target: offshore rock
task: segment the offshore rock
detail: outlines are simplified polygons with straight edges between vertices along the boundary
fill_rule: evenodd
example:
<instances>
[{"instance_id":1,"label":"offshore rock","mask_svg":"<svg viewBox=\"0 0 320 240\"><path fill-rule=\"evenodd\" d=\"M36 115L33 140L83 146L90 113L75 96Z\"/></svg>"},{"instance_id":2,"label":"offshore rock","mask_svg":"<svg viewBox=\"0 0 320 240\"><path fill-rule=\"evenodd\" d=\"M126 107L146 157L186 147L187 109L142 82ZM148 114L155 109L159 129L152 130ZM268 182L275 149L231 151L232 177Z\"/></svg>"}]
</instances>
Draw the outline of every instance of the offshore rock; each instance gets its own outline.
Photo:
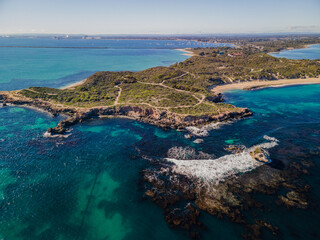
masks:
<instances>
[{"instance_id":1,"label":"offshore rock","mask_svg":"<svg viewBox=\"0 0 320 240\"><path fill-rule=\"evenodd\" d=\"M258 147L254 149L255 150L249 153L252 158L256 160L261 162L268 163L269 161L267 153L262 149L262 148Z\"/></svg>"}]
</instances>

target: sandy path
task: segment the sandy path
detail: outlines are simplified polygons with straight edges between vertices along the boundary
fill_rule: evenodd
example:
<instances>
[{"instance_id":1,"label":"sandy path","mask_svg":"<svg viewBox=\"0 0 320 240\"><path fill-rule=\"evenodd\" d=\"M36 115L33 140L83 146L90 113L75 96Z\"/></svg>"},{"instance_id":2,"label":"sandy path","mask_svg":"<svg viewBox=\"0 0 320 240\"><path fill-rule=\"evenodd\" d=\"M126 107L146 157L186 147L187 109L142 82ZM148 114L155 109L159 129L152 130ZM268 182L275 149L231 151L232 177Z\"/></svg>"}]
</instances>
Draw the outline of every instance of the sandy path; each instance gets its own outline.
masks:
<instances>
[{"instance_id":1,"label":"sandy path","mask_svg":"<svg viewBox=\"0 0 320 240\"><path fill-rule=\"evenodd\" d=\"M114 105L118 105L118 102L121 96L122 90L122 88L118 86L114 86L119 89L119 91L117 97L116 97Z\"/></svg>"},{"instance_id":2,"label":"sandy path","mask_svg":"<svg viewBox=\"0 0 320 240\"><path fill-rule=\"evenodd\" d=\"M251 81L238 83L234 83L230 84L220 85L212 89L213 92L217 94L218 93L222 93L230 90L241 89L256 88L254 87L260 88L258 87L265 88L263 87L282 86L296 85L313 84L320 84L320 76L319 78L315 78L295 79L284 79L280 80L264 81Z\"/></svg>"}]
</instances>

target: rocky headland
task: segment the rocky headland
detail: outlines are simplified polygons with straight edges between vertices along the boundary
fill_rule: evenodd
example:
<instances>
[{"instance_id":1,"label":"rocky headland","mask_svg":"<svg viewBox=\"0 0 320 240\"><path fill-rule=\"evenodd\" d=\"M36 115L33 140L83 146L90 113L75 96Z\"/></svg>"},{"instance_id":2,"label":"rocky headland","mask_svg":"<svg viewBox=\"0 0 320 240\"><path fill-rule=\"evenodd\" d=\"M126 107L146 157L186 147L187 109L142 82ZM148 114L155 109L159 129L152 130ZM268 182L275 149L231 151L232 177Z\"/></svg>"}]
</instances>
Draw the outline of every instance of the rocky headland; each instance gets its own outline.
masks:
<instances>
[{"instance_id":1,"label":"rocky headland","mask_svg":"<svg viewBox=\"0 0 320 240\"><path fill-rule=\"evenodd\" d=\"M0 92L0 102L4 105L9 105L33 107L39 109L49 112L54 116L60 114L67 115L66 119L61 121L56 127L48 129L48 133L53 135L58 134L63 134L71 127L76 124L81 123L87 120L99 117L105 117L109 116L120 117L126 117L161 127L162 128L167 128L182 129L189 126L197 126L206 124L212 122L220 122L238 119L251 116L252 112L246 108L237 108L233 111L227 111L216 115L210 114L206 114L198 116L186 115L182 115L166 111L143 106L123 106L101 107L94 107L87 109L62 106L57 105L50 102L39 99L33 99L20 96L11 92Z\"/></svg>"}]
</instances>

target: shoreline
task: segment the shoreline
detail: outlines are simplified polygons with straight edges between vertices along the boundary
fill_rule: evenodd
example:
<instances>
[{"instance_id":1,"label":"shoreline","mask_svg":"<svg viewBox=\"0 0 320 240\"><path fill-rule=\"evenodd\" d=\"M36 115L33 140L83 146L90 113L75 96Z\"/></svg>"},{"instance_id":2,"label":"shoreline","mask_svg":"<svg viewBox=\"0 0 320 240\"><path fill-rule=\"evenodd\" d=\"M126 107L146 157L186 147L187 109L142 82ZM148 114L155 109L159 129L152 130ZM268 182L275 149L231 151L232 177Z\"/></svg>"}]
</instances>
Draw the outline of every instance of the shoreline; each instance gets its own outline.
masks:
<instances>
[{"instance_id":1,"label":"shoreline","mask_svg":"<svg viewBox=\"0 0 320 240\"><path fill-rule=\"evenodd\" d=\"M183 52L185 53L181 55L190 56L191 57L197 55L195 53L191 51L191 48L186 48L182 49L174 49L182 52Z\"/></svg>"},{"instance_id":2,"label":"shoreline","mask_svg":"<svg viewBox=\"0 0 320 240\"><path fill-rule=\"evenodd\" d=\"M271 54L277 54L282 52L285 51L295 50L300 49L310 48L312 46L316 45L320 45L320 43L316 43L312 44L307 44L302 46L304 47L294 48L289 48L274 52L272 52L266 53L272 56Z\"/></svg>"},{"instance_id":3,"label":"shoreline","mask_svg":"<svg viewBox=\"0 0 320 240\"><path fill-rule=\"evenodd\" d=\"M217 86L211 90L216 94L223 93L229 91L238 89L239 90L250 90L266 88L271 87L280 87L296 85L320 84L320 77L317 78L293 79L269 80L263 81L259 80L251 81L221 85Z\"/></svg>"},{"instance_id":4,"label":"shoreline","mask_svg":"<svg viewBox=\"0 0 320 240\"><path fill-rule=\"evenodd\" d=\"M67 85L60 88L61 89L68 89L76 87L83 84L87 79L87 78L80 81L73 83Z\"/></svg>"}]
</instances>

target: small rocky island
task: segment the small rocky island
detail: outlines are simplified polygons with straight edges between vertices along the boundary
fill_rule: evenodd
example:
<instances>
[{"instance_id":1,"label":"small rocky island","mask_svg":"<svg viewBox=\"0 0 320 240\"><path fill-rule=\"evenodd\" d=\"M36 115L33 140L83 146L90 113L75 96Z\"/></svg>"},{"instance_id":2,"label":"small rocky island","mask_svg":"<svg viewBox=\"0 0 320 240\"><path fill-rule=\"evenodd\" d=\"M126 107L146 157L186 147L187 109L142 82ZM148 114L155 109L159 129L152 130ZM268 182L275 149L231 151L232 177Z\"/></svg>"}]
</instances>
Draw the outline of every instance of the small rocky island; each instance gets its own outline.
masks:
<instances>
[{"instance_id":1,"label":"small rocky island","mask_svg":"<svg viewBox=\"0 0 320 240\"><path fill-rule=\"evenodd\" d=\"M92 75L81 84L69 88L61 89L42 87L32 87L22 90L7 92L0 92L0 101L4 104L22 105L34 107L50 112L54 115L61 114L69 116L55 127L48 130L49 134L62 134L73 125L91 118L109 116L122 116L127 117L162 127L179 129L191 126L203 125L212 122L219 122L242 118L252 115L249 109L241 108L225 103L221 94L211 91L215 86L242 81L251 81L255 80L270 81L279 79L315 77L320 76L320 62L315 60L299 60L279 59L269 55L259 49L244 45L236 48L227 47L217 48L204 48L192 49L193 56L185 61L173 65L169 67L156 67L137 72L99 72Z\"/></svg>"}]
</instances>

